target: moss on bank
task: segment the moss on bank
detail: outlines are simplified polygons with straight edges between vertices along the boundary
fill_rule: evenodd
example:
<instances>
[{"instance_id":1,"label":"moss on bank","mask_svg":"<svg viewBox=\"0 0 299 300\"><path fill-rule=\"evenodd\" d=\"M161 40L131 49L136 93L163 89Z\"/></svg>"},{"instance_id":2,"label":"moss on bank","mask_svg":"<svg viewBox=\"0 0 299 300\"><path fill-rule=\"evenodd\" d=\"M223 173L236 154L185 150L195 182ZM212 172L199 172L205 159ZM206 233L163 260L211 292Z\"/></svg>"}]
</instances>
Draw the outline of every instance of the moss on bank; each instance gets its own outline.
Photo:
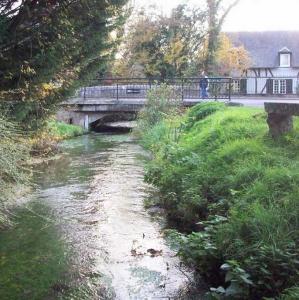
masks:
<instances>
[{"instance_id":1,"label":"moss on bank","mask_svg":"<svg viewBox=\"0 0 299 300\"><path fill-rule=\"evenodd\" d=\"M214 289L208 296L212 299L260 299L264 297L278 297L292 288L292 294L297 292L296 286L299 281L299 170L299 123L296 119L296 130L275 142L267 135L266 115L263 111L249 108L230 108L218 103L204 103L196 106L183 116L169 118L148 129L143 136L143 144L153 152L153 159L148 165L146 179L161 190L161 203L167 210L170 218L176 221L180 229L191 232L185 235L176 234L181 246L180 253L189 263L194 265L198 271Z\"/></svg>"}]
</instances>

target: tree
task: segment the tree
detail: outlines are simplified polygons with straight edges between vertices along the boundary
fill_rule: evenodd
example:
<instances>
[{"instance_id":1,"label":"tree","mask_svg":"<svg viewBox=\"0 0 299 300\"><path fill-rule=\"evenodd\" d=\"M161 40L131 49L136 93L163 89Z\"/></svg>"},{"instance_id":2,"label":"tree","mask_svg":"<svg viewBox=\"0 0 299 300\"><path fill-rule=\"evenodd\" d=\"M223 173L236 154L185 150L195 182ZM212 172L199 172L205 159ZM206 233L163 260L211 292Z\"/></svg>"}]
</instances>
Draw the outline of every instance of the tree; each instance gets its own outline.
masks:
<instances>
[{"instance_id":1,"label":"tree","mask_svg":"<svg viewBox=\"0 0 299 300\"><path fill-rule=\"evenodd\" d=\"M114 69L114 73L118 75L156 77L164 78L169 77L182 76L187 73L191 66L198 63L198 56L204 45L206 15L204 10L200 9L191 8L186 5L180 5L172 11L170 18L160 14L139 12L130 25L124 39L120 59L118 60Z\"/></svg>"},{"instance_id":2,"label":"tree","mask_svg":"<svg viewBox=\"0 0 299 300\"><path fill-rule=\"evenodd\" d=\"M217 49L219 45L218 40L221 29L225 19L233 7L237 5L240 0L233 0L227 7L223 7L224 0L206 0L208 13L208 31L207 46L207 50L205 62L205 71L208 73L213 73L213 68L215 65L215 56Z\"/></svg>"},{"instance_id":3,"label":"tree","mask_svg":"<svg viewBox=\"0 0 299 300\"><path fill-rule=\"evenodd\" d=\"M128 0L109 0L105 1L95 0L47 0L43 1L33 0L4 0L0 4L0 100L3 106L9 107L9 111L19 122L23 122L28 127L34 128L38 126L38 122L52 113L55 106L69 95L79 86L85 83L98 72L105 69L107 64L114 56L118 39L126 16L125 6Z\"/></svg>"},{"instance_id":4,"label":"tree","mask_svg":"<svg viewBox=\"0 0 299 300\"><path fill-rule=\"evenodd\" d=\"M218 75L225 76L241 76L244 71L250 66L251 60L248 51L243 47L245 46L235 47L233 46L230 40L225 34L221 34L220 39L219 46L215 56L215 70Z\"/></svg>"}]
</instances>

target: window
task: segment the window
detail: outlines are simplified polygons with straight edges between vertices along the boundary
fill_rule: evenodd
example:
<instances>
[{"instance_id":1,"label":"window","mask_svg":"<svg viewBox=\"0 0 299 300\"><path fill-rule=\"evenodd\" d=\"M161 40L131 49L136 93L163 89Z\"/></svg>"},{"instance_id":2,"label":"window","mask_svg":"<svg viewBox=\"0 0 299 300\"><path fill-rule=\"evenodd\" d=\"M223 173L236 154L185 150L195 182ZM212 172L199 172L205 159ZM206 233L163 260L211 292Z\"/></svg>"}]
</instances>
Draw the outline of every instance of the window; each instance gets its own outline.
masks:
<instances>
[{"instance_id":1,"label":"window","mask_svg":"<svg viewBox=\"0 0 299 300\"><path fill-rule=\"evenodd\" d=\"M289 53L281 53L280 56L280 67L290 67L291 59L290 59L291 57Z\"/></svg>"},{"instance_id":2,"label":"window","mask_svg":"<svg viewBox=\"0 0 299 300\"><path fill-rule=\"evenodd\" d=\"M232 82L232 92L237 94L240 93L240 80L238 79L234 79Z\"/></svg>"},{"instance_id":3,"label":"window","mask_svg":"<svg viewBox=\"0 0 299 300\"><path fill-rule=\"evenodd\" d=\"M278 80L273 80L273 94L286 94L286 80L284 79L276 79Z\"/></svg>"}]
</instances>

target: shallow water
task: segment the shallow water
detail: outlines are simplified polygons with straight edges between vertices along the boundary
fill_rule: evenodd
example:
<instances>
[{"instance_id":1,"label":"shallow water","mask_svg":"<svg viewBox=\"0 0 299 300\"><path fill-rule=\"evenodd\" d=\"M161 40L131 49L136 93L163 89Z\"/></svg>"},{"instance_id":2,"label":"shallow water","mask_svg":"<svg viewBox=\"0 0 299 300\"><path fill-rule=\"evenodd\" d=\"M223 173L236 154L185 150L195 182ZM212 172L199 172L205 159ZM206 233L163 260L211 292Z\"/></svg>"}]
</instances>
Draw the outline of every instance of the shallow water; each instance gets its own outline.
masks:
<instances>
[{"instance_id":1,"label":"shallow water","mask_svg":"<svg viewBox=\"0 0 299 300\"><path fill-rule=\"evenodd\" d=\"M190 275L184 270L180 262L163 237L162 220L153 219L144 208L144 199L151 196L151 189L143 180L144 171L141 157L146 154L129 135L113 135L91 134L61 143L63 157L46 165L39 166L35 173L35 191L26 199L27 203L26 207L31 211L34 203L45 208L39 209L39 213L46 226L53 226L58 239L62 242L67 252L71 254L67 276L71 284L85 285L84 293L70 292L69 288L64 289L56 284L51 284L51 289L59 290L59 297L65 299L168 299L179 298L180 291L187 286ZM54 299L58 298L57 294L48 293L47 299ZM21 217L20 222L26 228L26 223ZM5 246L0 252L5 253Z\"/></svg>"}]
</instances>

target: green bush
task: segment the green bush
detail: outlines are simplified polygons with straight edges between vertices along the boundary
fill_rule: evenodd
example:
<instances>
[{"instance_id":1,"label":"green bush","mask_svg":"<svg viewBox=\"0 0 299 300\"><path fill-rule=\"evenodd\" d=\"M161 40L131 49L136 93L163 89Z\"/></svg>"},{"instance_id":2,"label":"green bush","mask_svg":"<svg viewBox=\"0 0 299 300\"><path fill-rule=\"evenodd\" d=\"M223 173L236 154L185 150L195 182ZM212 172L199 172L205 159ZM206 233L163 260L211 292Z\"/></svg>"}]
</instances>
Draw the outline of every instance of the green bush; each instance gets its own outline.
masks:
<instances>
[{"instance_id":1,"label":"green bush","mask_svg":"<svg viewBox=\"0 0 299 300\"><path fill-rule=\"evenodd\" d=\"M189 110L185 116L164 120L154 126L143 135L143 144L153 152L153 158L147 167L146 180L159 188L161 192L161 203L167 210L169 217L177 222L179 228L191 233L180 238L180 255L193 265L212 288L208 296L212 299L261 299L265 297L288 297L281 295L295 294L299 291L291 289L299 282L299 175L298 168L299 164L298 139L297 130L283 137L278 141L273 141L268 135L266 120L266 114L259 110L235 107L227 107L219 103L203 103ZM168 134L175 128L179 130L175 139Z\"/></svg>"},{"instance_id":2,"label":"green bush","mask_svg":"<svg viewBox=\"0 0 299 300\"><path fill-rule=\"evenodd\" d=\"M297 286L299 285L295 286L284 291L282 295L279 298L279 300L295 300L299 299L299 286Z\"/></svg>"},{"instance_id":3,"label":"green bush","mask_svg":"<svg viewBox=\"0 0 299 300\"><path fill-rule=\"evenodd\" d=\"M178 112L178 108L180 104L176 93L173 88L165 84L161 84L153 87L152 89L148 91L147 96L145 107L138 115L137 132L143 133L145 132L168 116L174 115Z\"/></svg>"}]
</instances>

